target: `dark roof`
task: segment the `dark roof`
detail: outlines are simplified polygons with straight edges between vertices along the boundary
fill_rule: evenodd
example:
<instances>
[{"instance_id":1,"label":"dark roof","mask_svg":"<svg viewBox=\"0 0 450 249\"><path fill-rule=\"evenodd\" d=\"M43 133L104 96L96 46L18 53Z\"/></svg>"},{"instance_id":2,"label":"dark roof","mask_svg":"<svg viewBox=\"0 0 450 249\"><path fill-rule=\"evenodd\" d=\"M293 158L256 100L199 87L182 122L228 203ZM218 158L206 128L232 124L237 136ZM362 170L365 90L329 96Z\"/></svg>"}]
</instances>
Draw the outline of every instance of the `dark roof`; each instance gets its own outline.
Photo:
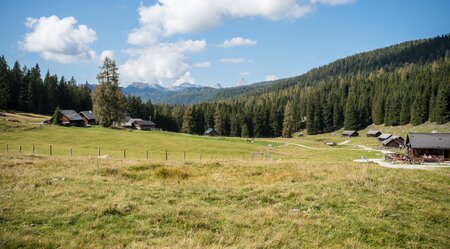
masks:
<instances>
[{"instance_id":1,"label":"dark roof","mask_svg":"<svg viewBox=\"0 0 450 249\"><path fill-rule=\"evenodd\" d=\"M155 126L157 125L153 122L149 120L135 120L134 122L140 125L149 126Z\"/></svg>"},{"instance_id":2,"label":"dark roof","mask_svg":"<svg viewBox=\"0 0 450 249\"><path fill-rule=\"evenodd\" d=\"M375 135L381 132L378 131L376 130L370 130L366 133L370 135Z\"/></svg>"},{"instance_id":3,"label":"dark roof","mask_svg":"<svg viewBox=\"0 0 450 249\"><path fill-rule=\"evenodd\" d=\"M67 117L70 121L82 121L83 119L78 113L73 110L61 110L61 114L62 114Z\"/></svg>"},{"instance_id":4,"label":"dark roof","mask_svg":"<svg viewBox=\"0 0 450 249\"><path fill-rule=\"evenodd\" d=\"M94 117L92 112L90 111L82 111L81 110L80 115L84 116L89 120L95 120L95 117Z\"/></svg>"},{"instance_id":5,"label":"dark roof","mask_svg":"<svg viewBox=\"0 0 450 249\"><path fill-rule=\"evenodd\" d=\"M388 144L392 141L395 140L398 144L403 145L403 141L401 140L402 138L400 136L394 135L392 136L391 136L387 139L386 139L383 141L382 142L383 145L387 145Z\"/></svg>"},{"instance_id":6,"label":"dark roof","mask_svg":"<svg viewBox=\"0 0 450 249\"><path fill-rule=\"evenodd\" d=\"M342 132L342 135L350 135L356 133L356 131L352 130L344 130L346 131Z\"/></svg>"},{"instance_id":7,"label":"dark roof","mask_svg":"<svg viewBox=\"0 0 450 249\"><path fill-rule=\"evenodd\" d=\"M407 139L406 143L409 147L413 148L434 149L450 149L450 133L409 133L407 137Z\"/></svg>"},{"instance_id":8,"label":"dark roof","mask_svg":"<svg viewBox=\"0 0 450 249\"><path fill-rule=\"evenodd\" d=\"M382 134L378 136L378 139L383 139L384 140L389 138L393 135L389 134L382 133Z\"/></svg>"}]
</instances>

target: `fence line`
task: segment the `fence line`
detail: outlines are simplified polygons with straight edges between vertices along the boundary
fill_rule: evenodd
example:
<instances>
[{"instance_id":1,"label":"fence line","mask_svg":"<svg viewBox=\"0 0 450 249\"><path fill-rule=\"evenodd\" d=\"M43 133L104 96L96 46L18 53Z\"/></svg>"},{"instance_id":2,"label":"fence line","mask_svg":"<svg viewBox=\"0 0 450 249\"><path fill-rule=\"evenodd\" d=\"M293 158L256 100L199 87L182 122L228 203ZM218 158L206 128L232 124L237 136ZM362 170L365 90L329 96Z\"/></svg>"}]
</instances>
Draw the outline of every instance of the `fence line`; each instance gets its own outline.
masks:
<instances>
[{"instance_id":1,"label":"fence line","mask_svg":"<svg viewBox=\"0 0 450 249\"><path fill-rule=\"evenodd\" d=\"M89 148L57 147L52 146L54 145L39 145L33 144L29 150L21 145L10 143L6 144L0 144L0 152L13 153L17 152L19 153L37 155L60 156L73 158L74 156L78 157L101 158L129 159L144 160L162 160L169 161L169 159L175 161L201 161L207 159L218 161L239 160L247 161L260 160L272 160L272 154L264 152L244 153L238 153L230 154L228 158L227 155L216 152L208 153L179 151L159 150L155 150L152 152L149 148L139 151L137 150L127 151L127 149L119 150L115 149ZM122 156L119 152L123 152Z\"/></svg>"}]
</instances>

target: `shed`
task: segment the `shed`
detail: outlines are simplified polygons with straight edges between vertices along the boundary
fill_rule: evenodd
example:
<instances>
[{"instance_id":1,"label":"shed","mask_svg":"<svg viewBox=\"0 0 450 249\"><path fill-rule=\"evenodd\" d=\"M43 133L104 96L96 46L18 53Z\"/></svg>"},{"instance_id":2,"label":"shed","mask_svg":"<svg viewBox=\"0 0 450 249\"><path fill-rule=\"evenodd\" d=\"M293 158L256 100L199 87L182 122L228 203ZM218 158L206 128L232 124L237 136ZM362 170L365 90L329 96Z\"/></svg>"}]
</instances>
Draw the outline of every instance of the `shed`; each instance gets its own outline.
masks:
<instances>
[{"instance_id":1,"label":"shed","mask_svg":"<svg viewBox=\"0 0 450 249\"><path fill-rule=\"evenodd\" d=\"M408 133L406 140L406 144L408 156L414 160L431 161L450 161L450 133Z\"/></svg>"},{"instance_id":2,"label":"shed","mask_svg":"<svg viewBox=\"0 0 450 249\"><path fill-rule=\"evenodd\" d=\"M380 133L382 132L375 130L369 130L366 134L367 137L377 137L382 134Z\"/></svg>"},{"instance_id":3,"label":"shed","mask_svg":"<svg viewBox=\"0 0 450 249\"><path fill-rule=\"evenodd\" d=\"M90 111L81 111L79 114L83 119L86 125L89 124L95 124L96 122L95 118L92 112L92 111L88 110Z\"/></svg>"},{"instance_id":4,"label":"shed","mask_svg":"<svg viewBox=\"0 0 450 249\"><path fill-rule=\"evenodd\" d=\"M394 136L391 136L387 139L383 141L382 142L382 146L385 148L404 148L404 139L401 137L396 135L392 135Z\"/></svg>"},{"instance_id":5,"label":"shed","mask_svg":"<svg viewBox=\"0 0 450 249\"><path fill-rule=\"evenodd\" d=\"M204 135L207 136L219 136L220 134L212 128L208 128L205 132Z\"/></svg>"},{"instance_id":6,"label":"shed","mask_svg":"<svg viewBox=\"0 0 450 249\"><path fill-rule=\"evenodd\" d=\"M155 130L156 126L157 125L153 122L149 120L134 120L136 121L132 122L133 127L138 130Z\"/></svg>"},{"instance_id":7,"label":"shed","mask_svg":"<svg viewBox=\"0 0 450 249\"><path fill-rule=\"evenodd\" d=\"M345 130L342 134L343 137L354 137L359 136L358 132L353 130Z\"/></svg>"},{"instance_id":8,"label":"shed","mask_svg":"<svg viewBox=\"0 0 450 249\"><path fill-rule=\"evenodd\" d=\"M72 110L61 110L61 116L59 117L59 121L60 125L77 126L84 126L84 124L85 124L83 119L76 111Z\"/></svg>"},{"instance_id":9,"label":"shed","mask_svg":"<svg viewBox=\"0 0 450 249\"><path fill-rule=\"evenodd\" d=\"M384 133L380 135L376 138L380 141L383 141L391 137L393 135L389 134L386 134Z\"/></svg>"}]
</instances>

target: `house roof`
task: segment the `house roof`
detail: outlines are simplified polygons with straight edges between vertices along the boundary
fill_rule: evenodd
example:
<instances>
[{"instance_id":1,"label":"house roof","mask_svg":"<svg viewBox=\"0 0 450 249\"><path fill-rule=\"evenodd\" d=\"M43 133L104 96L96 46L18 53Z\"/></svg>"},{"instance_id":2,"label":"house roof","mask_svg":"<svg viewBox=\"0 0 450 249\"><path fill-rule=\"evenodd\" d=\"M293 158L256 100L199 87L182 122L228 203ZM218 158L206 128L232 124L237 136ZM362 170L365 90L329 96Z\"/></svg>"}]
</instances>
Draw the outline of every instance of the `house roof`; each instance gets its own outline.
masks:
<instances>
[{"instance_id":1,"label":"house roof","mask_svg":"<svg viewBox=\"0 0 450 249\"><path fill-rule=\"evenodd\" d=\"M392 136L391 136L387 139L386 139L383 141L382 142L383 145L386 145L393 141L396 141L398 144L403 145L403 141L402 141L400 136L394 135Z\"/></svg>"},{"instance_id":2,"label":"house roof","mask_svg":"<svg viewBox=\"0 0 450 249\"><path fill-rule=\"evenodd\" d=\"M215 132L218 133L212 128L208 128L205 132L205 134L207 134Z\"/></svg>"},{"instance_id":3,"label":"house roof","mask_svg":"<svg viewBox=\"0 0 450 249\"><path fill-rule=\"evenodd\" d=\"M346 131L342 132L342 135L350 135L356 133L356 131L352 130L344 130Z\"/></svg>"},{"instance_id":4,"label":"house roof","mask_svg":"<svg viewBox=\"0 0 450 249\"><path fill-rule=\"evenodd\" d=\"M85 116L88 120L95 120L95 118L92 112L90 111L81 111L80 114L81 115Z\"/></svg>"},{"instance_id":5,"label":"house roof","mask_svg":"<svg viewBox=\"0 0 450 249\"><path fill-rule=\"evenodd\" d=\"M72 110L61 110L61 114L62 114L68 118L69 120L74 121L82 121L83 119L76 111Z\"/></svg>"},{"instance_id":6,"label":"house roof","mask_svg":"<svg viewBox=\"0 0 450 249\"><path fill-rule=\"evenodd\" d=\"M135 120L134 122L140 125L149 126L155 126L157 125L153 122L149 120L145 120L139 119L141 120Z\"/></svg>"},{"instance_id":7,"label":"house roof","mask_svg":"<svg viewBox=\"0 0 450 249\"><path fill-rule=\"evenodd\" d=\"M382 134L378 136L378 139L383 139L384 140L389 138L393 135L389 134L382 133Z\"/></svg>"},{"instance_id":8,"label":"house roof","mask_svg":"<svg viewBox=\"0 0 450 249\"><path fill-rule=\"evenodd\" d=\"M413 148L434 149L450 149L450 133L409 133L407 137L407 139L406 143L409 147Z\"/></svg>"},{"instance_id":9,"label":"house roof","mask_svg":"<svg viewBox=\"0 0 450 249\"><path fill-rule=\"evenodd\" d=\"M374 130L370 130L366 133L370 135L375 135L379 133L380 133L380 131Z\"/></svg>"}]
</instances>

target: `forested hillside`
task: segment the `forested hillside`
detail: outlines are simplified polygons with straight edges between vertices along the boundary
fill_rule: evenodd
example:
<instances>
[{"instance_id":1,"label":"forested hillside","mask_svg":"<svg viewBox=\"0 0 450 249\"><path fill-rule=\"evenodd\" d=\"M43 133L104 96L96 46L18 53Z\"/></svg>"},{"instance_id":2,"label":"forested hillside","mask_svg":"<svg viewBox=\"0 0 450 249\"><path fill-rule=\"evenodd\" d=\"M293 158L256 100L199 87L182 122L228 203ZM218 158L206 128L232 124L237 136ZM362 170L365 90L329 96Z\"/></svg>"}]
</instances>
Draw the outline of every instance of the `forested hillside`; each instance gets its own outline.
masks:
<instances>
[{"instance_id":1,"label":"forested hillside","mask_svg":"<svg viewBox=\"0 0 450 249\"><path fill-rule=\"evenodd\" d=\"M307 127L309 135L332 131L344 127L348 129L358 129L370 124L400 125L411 123L416 125L429 121L443 123L450 122L450 35L444 35L439 37L408 42L352 56L312 70L304 75L262 84L220 91L217 96L220 100L188 106L172 105L156 105L156 120L166 129L188 133L201 133L208 127L213 127L223 135L253 137L291 136L292 132Z\"/></svg>"},{"instance_id":2,"label":"forested hillside","mask_svg":"<svg viewBox=\"0 0 450 249\"><path fill-rule=\"evenodd\" d=\"M441 124L450 122L450 34L434 38L412 41L348 57L312 70L304 75L270 82L264 82L247 86L210 91L195 89L185 97L181 92L173 103L182 103L180 97L190 101L201 101L205 92L216 94L207 98L213 101L190 105L153 104L149 101L143 102L139 97L129 96L124 100L123 107L125 112L134 117L147 118L151 116L158 126L166 130L195 134L201 134L209 127L213 127L224 136L263 137L291 136L293 132L306 128L309 134L314 134L333 131L344 127L348 129L359 129L373 123L389 126L409 124L417 125L429 121ZM8 109L47 114L51 114L57 105L64 109L87 110L93 108L88 84L77 85L73 78L68 81L48 72L43 80L38 65L30 69L21 67L17 61L11 70L2 55L0 59L0 109ZM198 96L191 95L198 90Z\"/></svg>"}]
</instances>

